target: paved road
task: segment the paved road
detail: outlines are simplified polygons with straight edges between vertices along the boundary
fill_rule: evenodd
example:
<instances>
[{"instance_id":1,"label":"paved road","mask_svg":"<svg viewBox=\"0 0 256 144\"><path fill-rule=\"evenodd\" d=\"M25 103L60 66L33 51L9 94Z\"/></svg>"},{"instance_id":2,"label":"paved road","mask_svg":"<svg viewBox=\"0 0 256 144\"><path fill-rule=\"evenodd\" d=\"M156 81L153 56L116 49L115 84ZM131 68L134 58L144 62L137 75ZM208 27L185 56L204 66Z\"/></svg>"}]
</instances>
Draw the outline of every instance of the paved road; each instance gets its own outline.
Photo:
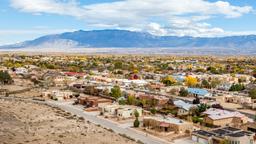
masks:
<instances>
[{"instance_id":1,"label":"paved road","mask_svg":"<svg viewBox=\"0 0 256 144\"><path fill-rule=\"evenodd\" d=\"M122 125L117 125L119 124L103 119L84 111L80 108L76 107L69 103L58 102L54 101L47 101L47 103L53 106L56 106L64 110L85 118L87 120L95 124L98 124L105 128L112 129L114 132L127 135L128 136L135 139L135 140L139 140L147 144L165 144L170 143L156 137L148 136L141 132L141 133L131 129L122 127Z\"/></svg>"}]
</instances>

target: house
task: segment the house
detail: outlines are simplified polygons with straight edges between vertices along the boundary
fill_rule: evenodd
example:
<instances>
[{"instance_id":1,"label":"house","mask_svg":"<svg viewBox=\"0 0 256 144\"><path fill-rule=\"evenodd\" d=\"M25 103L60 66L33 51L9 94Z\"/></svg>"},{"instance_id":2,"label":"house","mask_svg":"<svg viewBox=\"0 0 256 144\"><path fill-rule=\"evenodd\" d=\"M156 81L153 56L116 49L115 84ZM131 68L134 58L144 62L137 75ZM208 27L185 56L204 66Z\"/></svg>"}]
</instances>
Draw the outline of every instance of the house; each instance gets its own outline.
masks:
<instances>
[{"instance_id":1,"label":"house","mask_svg":"<svg viewBox=\"0 0 256 144\"><path fill-rule=\"evenodd\" d=\"M56 85L54 86L61 87L62 87L67 85L72 82L76 80L77 78L73 76L67 76L60 75L56 76L53 80L54 84Z\"/></svg>"},{"instance_id":2,"label":"house","mask_svg":"<svg viewBox=\"0 0 256 144\"><path fill-rule=\"evenodd\" d=\"M247 123L247 122L251 120L246 116L245 115L238 112L233 112L225 110L213 108L211 108L202 113L206 115L206 117L204 117L204 123L211 126L236 126Z\"/></svg>"},{"instance_id":3,"label":"house","mask_svg":"<svg viewBox=\"0 0 256 144\"><path fill-rule=\"evenodd\" d=\"M160 107L168 103L169 100L170 99L164 96L152 94L144 93L137 93L137 95L135 97L140 100L151 101L151 104L156 106L159 107Z\"/></svg>"},{"instance_id":4,"label":"house","mask_svg":"<svg viewBox=\"0 0 256 144\"><path fill-rule=\"evenodd\" d=\"M211 98L212 96L212 94L206 90L205 89L193 88L189 88L187 89L189 94L196 96L200 98Z\"/></svg>"},{"instance_id":5,"label":"house","mask_svg":"<svg viewBox=\"0 0 256 144\"><path fill-rule=\"evenodd\" d=\"M20 68L15 68L15 73L18 74L22 74L20 75L24 74L27 74L28 72L28 70L27 69L23 67L18 67Z\"/></svg>"},{"instance_id":6,"label":"house","mask_svg":"<svg viewBox=\"0 0 256 144\"><path fill-rule=\"evenodd\" d=\"M65 100L71 98L73 96L73 92L69 91L51 90L53 91L47 91L42 93L43 97L46 97L57 100Z\"/></svg>"},{"instance_id":7,"label":"house","mask_svg":"<svg viewBox=\"0 0 256 144\"><path fill-rule=\"evenodd\" d=\"M232 95L226 95L225 98L225 102L239 104L251 104L252 102L252 101L251 97L244 96Z\"/></svg>"},{"instance_id":8,"label":"house","mask_svg":"<svg viewBox=\"0 0 256 144\"><path fill-rule=\"evenodd\" d=\"M107 105L103 105L99 106L100 110L102 115L106 117L114 117L120 119L125 119L134 118L135 116L135 112L138 112L140 118L141 115L142 117L143 112L142 108L134 106L127 105L111 104L105 104Z\"/></svg>"},{"instance_id":9,"label":"house","mask_svg":"<svg viewBox=\"0 0 256 144\"><path fill-rule=\"evenodd\" d=\"M178 110L177 115L179 116L188 115L189 114L189 110L193 107L193 105L185 102L181 100L177 100L173 102L176 107L178 107Z\"/></svg>"},{"instance_id":10,"label":"house","mask_svg":"<svg viewBox=\"0 0 256 144\"><path fill-rule=\"evenodd\" d=\"M83 96L79 96L77 100L79 104L83 105L87 108L92 107L98 107L103 104L111 104L112 102L112 100L104 98L93 96L81 95Z\"/></svg>"},{"instance_id":11,"label":"house","mask_svg":"<svg viewBox=\"0 0 256 144\"><path fill-rule=\"evenodd\" d=\"M201 130L196 131L192 132L191 137L194 142L201 144L216 144L225 143L225 141L230 144L255 144L254 137L255 135L256 134L248 131L243 131L243 130L231 127L222 127L224 128L220 128L209 131Z\"/></svg>"},{"instance_id":12,"label":"house","mask_svg":"<svg viewBox=\"0 0 256 144\"><path fill-rule=\"evenodd\" d=\"M134 106L125 105L120 107L117 109L117 117L120 119L126 119L135 117L135 112L138 112L140 118L141 115L142 117L142 112L143 112L142 108Z\"/></svg>"},{"instance_id":13,"label":"house","mask_svg":"<svg viewBox=\"0 0 256 144\"><path fill-rule=\"evenodd\" d=\"M163 132L166 133L170 132L181 133L188 133L192 132L193 128L193 124L189 122L184 121L173 117L167 116L155 115L157 116L152 116L144 117L143 121L143 125L146 129L161 132L159 133Z\"/></svg>"}]
</instances>

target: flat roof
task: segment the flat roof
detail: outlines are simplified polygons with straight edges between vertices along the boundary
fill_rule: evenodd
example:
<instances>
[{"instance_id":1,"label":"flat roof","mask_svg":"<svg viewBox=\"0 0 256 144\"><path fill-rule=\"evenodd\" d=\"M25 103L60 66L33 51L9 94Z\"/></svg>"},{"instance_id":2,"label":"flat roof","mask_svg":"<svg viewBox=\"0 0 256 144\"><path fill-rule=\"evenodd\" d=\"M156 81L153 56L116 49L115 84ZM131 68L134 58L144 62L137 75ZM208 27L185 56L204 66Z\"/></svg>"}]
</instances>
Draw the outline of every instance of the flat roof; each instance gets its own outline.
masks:
<instances>
[{"instance_id":1,"label":"flat roof","mask_svg":"<svg viewBox=\"0 0 256 144\"><path fill-rule=\"evenodd\" d=\"M180 119L175 118L168 116L163 116L157 115L159 116L151 116L143 118L145 119L153 119L157 121L162 122L173 124L179 125L184 124L188 123L187 122Z\"/></svg>"},{"instance_id":2,"label":"flat roof","mask_svg":"<svg viewBox=\"0 0 256 144\"><path fill-rule=\"evenodd\" d=\"M201 130L196 131L192 132L203 136L209 137L214 136L215 136L215 134L207 131Z\"/></svg>"}]
</instances>

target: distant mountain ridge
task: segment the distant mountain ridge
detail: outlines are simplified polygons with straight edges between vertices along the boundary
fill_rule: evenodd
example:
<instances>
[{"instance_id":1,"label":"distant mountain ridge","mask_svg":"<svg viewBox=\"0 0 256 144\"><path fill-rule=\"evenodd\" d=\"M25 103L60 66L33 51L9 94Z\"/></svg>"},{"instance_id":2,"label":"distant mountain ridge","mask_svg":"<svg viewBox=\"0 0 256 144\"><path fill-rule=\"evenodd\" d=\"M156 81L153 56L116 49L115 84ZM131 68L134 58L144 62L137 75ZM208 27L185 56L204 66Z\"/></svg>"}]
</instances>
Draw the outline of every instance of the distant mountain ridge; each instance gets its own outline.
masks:
<instances>
[{"instance_id":1,"label":"distant mountain ridge","mask_svg":"<svg viewBox=\"0 0 256 144\"><path fill-rule=\"evenodd\" d=\"M185 37L171 36L156 36L148 33L128 31L126 30L98 30L88 31L78 30L80 31L61 33L63 34L48 35L32 40L16 44L10 45L1 46L0 48L15 49L31 47L60 47L70 47L77 48L75 47L83 48L87 47L92 48L176 48L180 47L185 48L191 48L195 47L200 48L224 48L247 49L252 49L256 48L256 35L234 36L209 38L195 37L183 36Z\"/></svg>"}]
</instances>

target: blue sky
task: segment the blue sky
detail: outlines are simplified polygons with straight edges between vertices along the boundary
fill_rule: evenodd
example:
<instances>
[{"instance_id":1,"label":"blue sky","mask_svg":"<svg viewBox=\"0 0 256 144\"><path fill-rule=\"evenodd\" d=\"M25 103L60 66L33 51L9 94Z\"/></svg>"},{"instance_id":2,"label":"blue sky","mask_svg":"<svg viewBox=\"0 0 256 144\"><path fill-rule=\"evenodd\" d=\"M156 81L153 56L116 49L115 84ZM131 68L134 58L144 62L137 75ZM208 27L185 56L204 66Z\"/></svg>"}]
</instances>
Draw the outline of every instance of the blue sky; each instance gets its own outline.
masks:
<instances>
[{"instance_id":1,"label":"blue sky","mask_svg":"<svg viewBox=\"0 0 256 144\"><path fill-rule=\"evenodd\" d=\"M50 34L61 33L67 31L101 29L122 29L147 32L156 35L167 35L203 37L208 37L234 35L256 34L256 1L254 0L194 0L114 0L29 0L0 0L0 45L14 43L32 39L43 35Z\"/></svg>"}]
</instances>

